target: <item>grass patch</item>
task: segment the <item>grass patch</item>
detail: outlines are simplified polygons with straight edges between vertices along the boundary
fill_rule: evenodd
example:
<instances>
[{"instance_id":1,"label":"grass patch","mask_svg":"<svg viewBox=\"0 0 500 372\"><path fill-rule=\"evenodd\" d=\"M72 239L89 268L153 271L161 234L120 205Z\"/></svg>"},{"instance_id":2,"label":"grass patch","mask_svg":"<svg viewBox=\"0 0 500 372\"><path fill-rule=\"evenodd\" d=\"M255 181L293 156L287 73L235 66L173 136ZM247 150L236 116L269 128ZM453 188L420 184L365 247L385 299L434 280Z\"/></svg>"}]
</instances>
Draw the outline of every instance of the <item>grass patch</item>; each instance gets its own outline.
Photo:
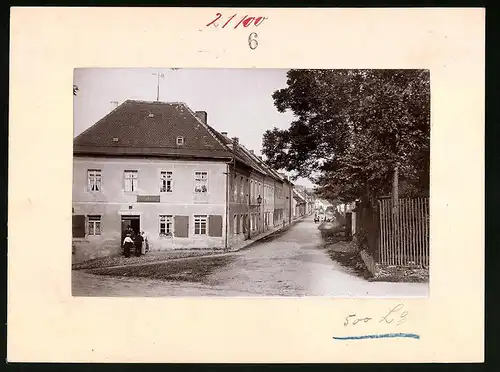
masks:
<instances>
[{"instance_id":1,"label":"grass patch","mask_svg":"<svg viewBox=\"0 0 500 372\"><path fill-rule=\"evenodd\" d=\"M185 260L157 263L159 264L137 265L125 267L107 268L89 270L90 274L120 277L137 277L157 280L174 281L205 282L208 276L216 270L229 264L234 260L234 256L220 256L216 257L208 257Z\"/></svg>"},{"instance_id":2,"label":"grass patch","mask_svg":"<svg viewBox=\"0 0 500 372\"><path fill-rule=\"evenodd\" d=\"M385 265L377 264L377 275L371 281L386 282L397 282L420 283L425 283L429 282L429 270L425 268L418 268L402 267L389 265Z\"/></svg>"},{"instance_id":3,"label":"grass patch","mask_svg":"<svg viewBox=\"0 0 500 372\"><path fill-rule=\"evenodd\" d=\"M73 264L71 269L78 270L83 269L90 270L88 269L106 268L118 266L132 265L183 258L212 255L223 253L222 249L217 250L197 249L184 250L186 251L176 250L150 253L138 257L132 256L128 258L124 257L123 255L97 258L91 260Z\"/></svg>"}]
</instances>

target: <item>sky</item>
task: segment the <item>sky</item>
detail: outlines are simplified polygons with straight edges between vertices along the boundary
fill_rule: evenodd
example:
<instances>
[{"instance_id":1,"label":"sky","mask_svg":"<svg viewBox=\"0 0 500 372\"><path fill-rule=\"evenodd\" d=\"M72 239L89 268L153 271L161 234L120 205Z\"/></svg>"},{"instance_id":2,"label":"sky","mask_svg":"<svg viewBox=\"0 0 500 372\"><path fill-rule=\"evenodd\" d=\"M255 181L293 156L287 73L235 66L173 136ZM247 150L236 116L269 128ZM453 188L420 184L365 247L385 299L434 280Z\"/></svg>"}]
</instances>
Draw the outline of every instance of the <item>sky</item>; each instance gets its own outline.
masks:
<instances>
[{"instance_id":1,"label":"sky","mask_svg":"<svg viewBox=\"0 0 500 372\"><path fill-rule=\"evenodd\" d=\"M158 72L165 75L160 80L160 89L159 100L165 102L174 101L186 103L193 111L207 111L207 123L220 132L228 132L228 137L238 137L244 146L261 155L263 132L274 127L286 130L294 119L292 112L279 113L273 104L272 93L278 89L286 87L286 69L150 69L85 68L74 70L74 82L79 88L78 94L74 98L74 133L75 137L111 111L118 105L129 99L134 100L157 101L157 76L152 74ZM298 179L295 183L312 188L312 183L306 179Z\"/></svg>"}]
</instances>

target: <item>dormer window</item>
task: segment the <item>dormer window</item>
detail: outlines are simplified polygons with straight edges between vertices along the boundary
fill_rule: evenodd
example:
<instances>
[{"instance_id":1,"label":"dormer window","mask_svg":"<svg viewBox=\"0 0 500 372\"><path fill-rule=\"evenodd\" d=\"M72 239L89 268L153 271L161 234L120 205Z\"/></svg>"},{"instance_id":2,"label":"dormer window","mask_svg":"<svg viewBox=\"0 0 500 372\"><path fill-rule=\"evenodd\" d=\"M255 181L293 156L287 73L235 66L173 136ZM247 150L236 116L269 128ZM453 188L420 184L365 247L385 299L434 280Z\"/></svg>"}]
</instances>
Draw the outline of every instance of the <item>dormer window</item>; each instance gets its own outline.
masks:
<instances>
[{"instance_id":1,"label":"dormer window","mask_svg":"<svg viewBox=\"0 0 500 372\"><path fill-rule=\"evenodd\" d=\"M178 136L176 141L177 145L183 145L184 143L184 137L180 136Z\"/></svg>"}]
</instances>

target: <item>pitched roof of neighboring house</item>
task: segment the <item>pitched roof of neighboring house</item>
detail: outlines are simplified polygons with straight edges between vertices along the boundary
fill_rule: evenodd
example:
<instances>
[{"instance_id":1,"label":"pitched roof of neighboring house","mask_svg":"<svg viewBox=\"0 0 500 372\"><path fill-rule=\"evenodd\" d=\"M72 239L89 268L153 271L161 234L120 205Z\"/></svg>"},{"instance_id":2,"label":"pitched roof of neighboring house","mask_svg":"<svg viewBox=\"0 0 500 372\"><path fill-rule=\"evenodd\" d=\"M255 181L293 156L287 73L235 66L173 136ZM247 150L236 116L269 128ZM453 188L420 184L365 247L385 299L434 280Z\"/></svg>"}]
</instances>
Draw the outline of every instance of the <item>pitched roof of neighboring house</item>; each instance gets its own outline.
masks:
<instances>
[{"instance_id":1,"label":"pitched roof of neighboring house","mask_svg":"<svg viewBox=\"0 0 500 372\"><path fill-rule=\"evenodd\" d=\"M237 150L243 151L247 157L248 158L259 168L256 169L260 169L261 173L276 180L283 181L282 177L279 175L272 169L260 158L258 156L251 152L243 146L239 145Z\"/></svg>"},{"instance_id":2,"label":"pitched roof of neighboring house","mask_svg":"<svg viewBox=\"0 0 500 372\"><path fill-rule=\"evenodd\" d=\"M195 114L187 105L181 102L154 102L127 100L96 123L74 139L74 153L89 155L134 155L194 157L213 158L231 158L233 155L227 147ZM183 145L177 145L177 137L183 137Z\"/></svg>"},{"instance_id":3,"label":"pitched roof of neighboring house","mask_svg":"<svg viewBox=\"0 0 500 372\"><path fill-rule=\"evenodd\" d=\"M220 133L212 127L207 125L209 129L217 138L220 141L230 148L236 159L242 163L264 175L271 177L283 182L284 178L275 171L269 167L260 159L243 145L240 143L234 148L232 139L225 136Z\"/></svg>"},{"instance_id":4,"label":"pitched roof of neighboring house","mask_svg":"<svg viewBox=\"0 0 500 372\"><path fill-rule=\"evenodd\" d=\"M305 202L306 200L306 199L302 193L298 190L295 188L293 189L294 193L294 198L298 201Z\"/></svg>"}]
</instances>

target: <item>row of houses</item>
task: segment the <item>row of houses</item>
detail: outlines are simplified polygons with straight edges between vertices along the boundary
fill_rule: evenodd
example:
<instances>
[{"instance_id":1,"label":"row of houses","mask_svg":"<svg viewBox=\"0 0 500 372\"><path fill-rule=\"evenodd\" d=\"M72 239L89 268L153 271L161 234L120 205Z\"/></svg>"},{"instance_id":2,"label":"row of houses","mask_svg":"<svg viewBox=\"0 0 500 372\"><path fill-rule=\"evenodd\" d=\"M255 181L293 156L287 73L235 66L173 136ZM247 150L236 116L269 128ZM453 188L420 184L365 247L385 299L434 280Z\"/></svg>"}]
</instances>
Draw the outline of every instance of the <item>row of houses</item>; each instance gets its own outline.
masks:
<instances>
[{"instance_id":1,"label":"row of houses","mask_svg":"<svg viewBox=\"0 0 500 372\"><path fill-rule=\"evenodd\" d=\"M227 132L219 132L209 125L206 111L193 112L185 103L148 102L128 100L74 139L73 208L73 241L74 257L77 261L119 254L125 229L130 225L136 232L145 231L151 251L175 249L208 248L230 248L245 240L280 226L289 225L295 219L312 212L314 205L313 196L293 184L287 176L268 167L260 157L240 143L239 138L230 138Z\"/></svg>"},{"instance_id":2,"label":"row of houses","mask_svg":"<svg viewBox=\"0 0 500 372\"><path fill-rule=\"evenodd\" d=\"M315 208L315 198L313 190L308 189L304 186L299 185L295 185L293 189L293 193L294 199L292 211L294 217L299 217L303 216L308 215L314 212Z\"/></svg>"}]
</instances>

